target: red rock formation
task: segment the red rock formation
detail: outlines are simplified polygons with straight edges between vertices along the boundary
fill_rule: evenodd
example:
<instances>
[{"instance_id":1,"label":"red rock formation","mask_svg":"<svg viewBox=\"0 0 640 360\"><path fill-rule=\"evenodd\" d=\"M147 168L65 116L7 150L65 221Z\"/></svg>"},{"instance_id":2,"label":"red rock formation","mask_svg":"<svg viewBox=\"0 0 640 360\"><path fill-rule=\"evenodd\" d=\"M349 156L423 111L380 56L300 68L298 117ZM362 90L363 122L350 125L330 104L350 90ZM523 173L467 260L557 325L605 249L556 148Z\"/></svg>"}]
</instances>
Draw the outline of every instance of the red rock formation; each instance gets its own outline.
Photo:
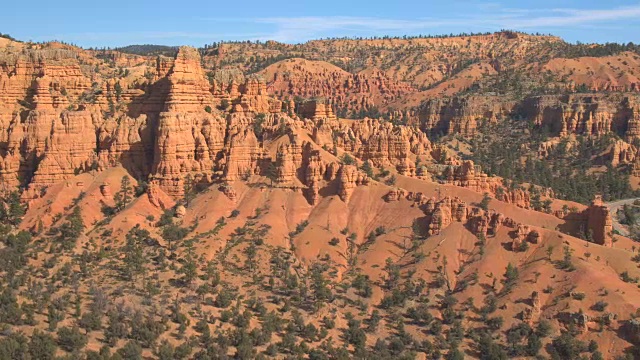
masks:
<instances>
[{"instance_id":1,"label":"red rock formation","mask_svg":"<svg viewBox=\"0 0 640 360\"><path fill-rule=\"evenodd\" d=\"M161 209L168 209L174 206L175 202L156 185L152 183L147 187L147 196L150 203L154 206Z\"/></svg>"},{"instance_id":2,"label":"red rock formation","mask_svg":"<svg viewBox=\"0 0 640 360\"><path fill-rule=\"evenodd\" d=\"M596 196L589 207L585 210L586 214L587 227L587 231L591 234L591 238L594 243L609 247L613 245L612 237L613 225L612 218L607 207L603 202L601 196Z\"/></svg>"},{"instance_id":3,"label":"red rock formation","mask_svg":"<svg viewBox=\"0 0 640 360\"><path fill-rule=\"evenodd\" d=\"M293 135L290 135L290 143L282 144L277 149L275 165L276 169L276 176L275 181L278 183L293 183L297 178L297 171L302 165L302 146L298 144L297 137Z\"/></svg>"},{"instance_id":4,"label":"red rock formation","mask_svg":"<svg viewBox=\"0 0 640 360\"><path fill-rule=\"evenodd\" d=\"M617 140L611 147L609 153L610 160L611 166L616 167L621 165L632 164L637 161L638 153L638 149L633 145L626 142L622 140Z\"/></svg>"},{"instance_id":5,"label":"red rock formation","mask_svg":"<svg viewBox=\"0 0 640 360\"><path fill-rule=\"evenodd\" d=\"M351 121L346 124L328 121L318 121L313 131L315 141L321 146L332 146L334 136L336 145L352 153L357 157L365 161L370 160L375 167L385 167L396 166L401 173L408 175L415 175L415 164L410 155L427 155L431 148L431 144L426 135L414 127L395 126L391 123L368 119L358 121Z\"/></svg>"},{"instance_id":6,"label":"red rock formation","mask_svg":"<svg viewBox=\"0 0 640 360\"><path fill-rule=\"evenodd\" d=\"M564 136L571 134L581 134L599 136L614 132L626 131L627 138L635 138L638 134L638 98L634 96L623 96L603 94L573 94L564 96L547 95L530 98L524 103L523 110L532 120L536 125L545 126L555 131L557 135Z\"/></svg>"},{"instance_id":7,"label":"red rock formation","mask_svg":"<svg viewBox=\"0 0 640 360\"><path fill-rule=\"evenodd\" d=\"M454 221L466 223L468 216L468 211L466 203L455 197L454 198L446 197L436 203L433 199L429 199L426 204L425 210L430 216L428 232L430 235L434 234L438 234L441 230L445 228Z\"/></svg>"},{"instance_id":8,"label":"red rock formation","mask_svg":"<svg viewBox=\"0 0 640 360\"><path fill-rule=\"evenodd\" d=\"M422 129L432 134L460 134L464 136L474 136L480 120L487 120L493 123L504 117L508 116L514 104L510 102L505 102L503 98L489 96L485 97L469 97L437 98L429 100L422 105L417 113L417 119Z\"/></svg>"},{"instance_id":9,"label":"red rock formation","mask_svg":"<svg viewBox=\"0 0 640 360\"><path fill-rule=\"evenodd\" d=\"M102 196L106 198L112 198L113 195L111 191L110 183L108 182L104 182L100 187L100 191Z\"/></svg>"},{"instance_id":10,"label":"red rock formation","mask_svg":"<svg viewBox=\"0 0 640 360\"><path fill-rule=\"evenodd\" d=\"M442 175L447 183L467 188L480 193L487 193L494 196L498 200L524 208L530 208L530 195L528 191L520 188L510 189L504 186L501 178L489 177L481 171L480 167L475 165L472 160L466 160L457 165L450 165L443 168ZM544 194L548 196L552 196L551 192L547 190Z\"/></svg>"},{"instance_id":11,"label":"red rock formation","mask_svg":"<svg viewBox=\"0 0 640 360\"><path fill-rule=\"evenodd\" d=\"M406 196L406 191L403 189L399 188L395 188L391 190L384 196L384 200L387 202L391 202L398 201Z\"/></svg>"},{"instance_id":12,"label":"red rock formation","mask_svg":"<svg viewBox=\"0 0 640 360\"><path fill-rule=\"evenodd\" d=\"M355 188L360 185L367 185L369 181L367 175L360 171L359 171L357 167L352 165L342 165L339 170L337 178L338 184L338 190L340 199L347 203L349 199Z\"/></svg>"},{"instance_id":13,"label":"red rock formation","mask_svg":"<svg viewBox=\"0 0 640 360\"><path fill-rule=\"evenodd\" d=\"M56 113L39 114L38 116L53 118L51 120L47 119L46 122L52 122L50 136L46 138L45 148L41 150L36 147L35 152L43 157L37 164L31 184L35 187L50 185L65 179L80 172L84 172L97 167L96 140L95 129L89 112L64 112L58 117Z\"/></svg>"},{"instance_id":14,"label":"red rock formation","mask_svg":"<svg viewBox=\"0 0 640 360\"><path fill-rule=\"evenodd\" d=\"M165 106L165 112L200 112L204 111L206 106L213 106L213 97L209 89L210 85L205 76L201 64L200 56L197 49L189 47L181 47L179 51L168 78L170 88Z\"/></svg>"},{"instance_id":15,"label":"red rock formation","mask_svg":"<svg viewBox=\"0 0 640 360\"><path fill-rule=\"evenodd\" d=\"M233 202L236 202L237 198L237 194L236 192L230 184L223 184L223 185L219 187L219 190Z\"/></svg>"},{"instance_id":16,"label":"red rock formation","mask_svg":"<svg viewBox=\"0 0 640 360\"><path fill-rule=\"evenodd\" d=\"M228 131L228 141L224 150L226 162L224 169L224 178L228 181L240 179L244 177L250 176L258 172L258 161L264 157L263 152L253 130L248 124L248 119L241 117L232 117Z\"/></svg>"},{"instance_id":17,"label":"red rock formation","mask_svg":"<svg viewBox=\"0 0 640 360\"><path fill-rule=\"evenodd\" d=\"M523 243L526 242L530 231L529 226L522 224L518 224L516 235L512 242L511 247L513 251L518 251Z\"/></svg>"},{"instance_id":18,"label":"red rock formation","mask_svg":"<svg viewBox=\"0 0 640 360\"><path fill-rule=\"evenodd\" d=\"M531 308L526 308L523 313L523 321L531 326L534 323L535 319L539 318L541 311L541 303L539 294L537 291L533 291L530 299L531 303Z\"/></svg>"},{"instance_id":19,"label":"red rock formation","mask_svg":"<svg viewBox=\"0 0 640 360\"><path fill-rule=\"evenodd\" d=\"M304 182L308 187L306 194L309 203L313 205L317 203L319 196L320 182L332 174L327 174L329 168L321 158L319 150L310 150L310 144L306 144L308 148L306 152L308 155L305 160L305 165L303 165L304 173Z\"/></svg>"},{"instance_id":20,"label":"red rock formation","mask_svg":"<svg viewBox=\"0 0 640 360\"><path fill-rule=\"evenodd\" d=\"M151 162L148 160L152 158L154 148L153 139L154 131L149 120L146 115L142 115L134 119L127 116L123 116L117 119L109 118L102 124L98 131L98 137L99 151L98 155L100 168L104 168L114 166L121 164L126 168L137 178L145 178L150 172Z\"/></svg>"},{"instance_id":21,"label":"red rock formation","mask_svg":"<svg viewBox=\"0 0 640 360\"><path fill-rule=\"evenodd\" d=\"M299 105L298 112L303 118L318 120L322 119L333 120L337 119L332 109L331 104L321 100L316 99L307 101Z\"/></svg>"},{"instance_id":22,"label":"red rock formation","mask_svg":"<svg viewBox=\"0 0 640 360\"><path fill-rule=\"evenodd\" d=\"M209 176L213 173L214 163L219 153L223 150L225 131L225 119L204 112L200 113L177 113L165 112L160 115L155 144L154 157L154 164L152 168L152 177L168 194L179 196L183 192L182 180L186 174L193 173Z\"/></svg>"},{"instance_id":23,"label":"red rock formation","mask_svg":"<svg viewBox=\"0 0 640 360\"><path fill-rule=\"evenodd\" d=\"M355 113L381 107L398 98L416 91L413 87L405 83L391 80L385 73L376 69L372 69L358 74L351 74L335 66L325 62L300 59L288 59L272 65L258 73L267 80L267 89L271 95L281 98L293 98L297 96L304 98L323 98L344 114L349 113ZM313 111L304 117L314 118L314 116L331 117L331 110L319 108L317 113Z\"/></svg>"}]
</instances>

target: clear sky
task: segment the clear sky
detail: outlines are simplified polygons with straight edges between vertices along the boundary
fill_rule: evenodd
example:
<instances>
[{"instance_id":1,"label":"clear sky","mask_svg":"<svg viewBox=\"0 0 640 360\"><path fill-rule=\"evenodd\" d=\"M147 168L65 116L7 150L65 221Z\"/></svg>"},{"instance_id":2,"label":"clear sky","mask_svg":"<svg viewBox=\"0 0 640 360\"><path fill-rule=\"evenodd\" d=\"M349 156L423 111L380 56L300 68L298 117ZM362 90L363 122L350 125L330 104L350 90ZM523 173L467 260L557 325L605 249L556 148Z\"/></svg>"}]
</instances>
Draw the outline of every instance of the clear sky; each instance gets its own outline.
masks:
<instances>
[{"instance_id":1,"label":"clear sky","mask_svg":"<svg viewBox=\"0 0 640 360\"><path fill-rule=\"evenodd\" d=\"M0 14L0 32L9 34L19 39L37 41L61 40L86 47L119 46L131 44L202 45L222 40L274 40L291 43L326 37L437 34L496 31L502 29L509 29L558 35L570 42L640 42L640 2L616 0L548 0L528 1L385 0L318 0L314 1L252 0L174 0L170 1L100 0L4 0Z\"/></svg>"}]
</instances>

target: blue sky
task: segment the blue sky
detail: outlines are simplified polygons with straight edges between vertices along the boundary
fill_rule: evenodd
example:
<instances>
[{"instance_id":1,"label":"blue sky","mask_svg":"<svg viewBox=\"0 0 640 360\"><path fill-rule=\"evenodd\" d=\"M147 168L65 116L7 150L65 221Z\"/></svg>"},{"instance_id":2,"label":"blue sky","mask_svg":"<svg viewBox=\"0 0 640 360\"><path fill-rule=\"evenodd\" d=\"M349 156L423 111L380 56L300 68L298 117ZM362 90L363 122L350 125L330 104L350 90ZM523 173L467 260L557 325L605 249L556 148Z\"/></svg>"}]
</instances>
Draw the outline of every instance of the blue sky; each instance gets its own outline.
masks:
<instances>
[{"instance_id":1,"label":"blue sky","mask_svg":"<svg viewBox=\"0 0 640 360\"><path fill-rule=\"evenodd\" d=\"M551 33L571 42L640 42L640 2L612 0L606 1L589 0L575 1L550 0L528 1L437 1L419 0L353 1L323 0L319 1L245 0L226 1L204 0L141 1L131 0L81 1L75 0L31 0L27 1L6 1L0 14L0 32L9 34L21 40L44 41L57 39L87 47L118 46L131 44L200 45L221 40L274 40L292 43L325 37L436 34L495 31L505 28L530 32Z\"/></svg>"}]
</instances>

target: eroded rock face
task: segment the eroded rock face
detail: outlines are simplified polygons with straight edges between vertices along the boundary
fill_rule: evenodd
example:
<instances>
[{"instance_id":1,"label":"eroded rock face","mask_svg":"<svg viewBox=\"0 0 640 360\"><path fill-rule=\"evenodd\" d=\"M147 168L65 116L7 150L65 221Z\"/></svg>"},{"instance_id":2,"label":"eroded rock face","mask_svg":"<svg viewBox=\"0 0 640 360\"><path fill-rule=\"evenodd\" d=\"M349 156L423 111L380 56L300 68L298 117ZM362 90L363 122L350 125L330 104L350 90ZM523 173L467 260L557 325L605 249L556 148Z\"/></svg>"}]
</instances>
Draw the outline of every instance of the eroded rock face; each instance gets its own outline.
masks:
<instances>
[{"instance_id":1,"label":"eroded rock face","mask_svg":"<svg viewBox=\"0 0 640 360\"><path fill-rule=\"evenodd\" d=\"M291 141L287 144L282 144L278 147L275 164L276 168L276 176L275 181L278 183L292 183L297 177L297 171L302 165L302 147L298 143L297 138L292 136Z\"/></svg>"},{"instance_id":2,"label":"eroded rock face","mask_svg":"<svg viewBox=\"0 0 640 360\"><path fill-rule=\"evenodd\" d=\"M175 210L175 217L178 218L183 218L187 213L185 206L181 205L179 205Z\"/></svg>"},{"instance_id":3,"label":"eroded rock face","mask_svg":"<svg viewBox=\"0 0 640 360\"><path fill-rule=\"evenodd\" d=\"M330 167L323 161L319 150L312 150L310 144L308 144L305 153L309 155L304 159L305 165L303 166L304 172L304 182L308 187L306 192L306 196L310 204L314 205L318 202L319 198L320 183L325 179L333 176L328 170Z\"/></svg>"},{"instance_id":4,"label":"eroded rock face","mask_svg":"<svg viewBox=\"0 0 640 360\"><path fill-rule=\"evenodd\" d=\"M152 169L152 179L159 184L171 195L180 195L182 191L182 178L187 174L194 173L209 176L213 173L215 161L223 150L226 120L204 112L198 113L175 113L165 112L160 114L159 122L155 140L154 163Z\"/></svg>"},{"instance_id":5,"label":"eroded rock face","mask_svg":"<svg viewBox=\"0 0 640 360\"><path fill-rule=\"evenodd\" d=\"M406 191L403 189L399 188L395 188L390 191L384 196L384 200L387 202L393 202L398 201L406 196Z\"/></svg>"},{"instance_id":6,"label":"eroded rock face","mask_svg":"<svg viewBox=\"0 0 640 360\"><path fill-rule=\"evenodd\" d=\"M447 183L462 187L468 188L476 192L483 193L487 193L494 196L498 200L524 208L530 208L530 195L528 191L520 188L510 189L503 185L502 179L490 177L485 174L481 171L480 167L475 165L472 160L466 160L457 165L450 165L444 168L443 175ZM553 195L549 193L545 195Z\"/></svg>"},{"instance_id":7,"label":"eroded rock face","mask_svg":"<svg viewBox=\"0 0 640 360\"><path fill-rule=\"evenodd\" d=\"M98 143L99 145L98 162L101 169L121 164L132 173L135 178L144 178L150 173L154 151L154 144L153 139L155 135L155 123L145 115L141 115L135 119L125 115L117 119L110 118L105 121L98 130Z\"/></svg>"},{"instance_id":8,"label":"eroded rock face","mask_svg":"<svg viewBox=\"0 0 640 360\"><path fill-rule=\"evenodd\" d=\"M150 203L154 206L161 209L167 209L171 208L175 204L173 200L168 197L160 188L158 185L152 183L148 185L147 192L147 196Z\"/></svg>"},{"instance_id":9,"label":"eroded rock face","mask_svg":"<svg viewBox=\"0 0 640 360\"><path fill-rule=\"evenodd\" d=\"M614 168L622 164L630 164L634 162L637 156L638 150L632 145L622 140L617 140L613 145L611 149L611 164Z\"/></svg>"},{"instance_id":10,"label":"eroded rock face","mask_svg":"<svg viewBox=\"0 0 640 360\"><path fill-rule=\"evenodd\" d=\"M439 201L435 201L434 199L429 199L426 204L426 211L431 213L430 218L428 232L430 235L437 234L445 228L455 221L466 223L468 216L467 207L466 203L455 197L454 198L446 197Z\"/></svg>"},{"instance_id":11,"label":"eroded rock face","mask_svg":"<svg viewBox=\"0 0 640 360\"><path fill-rule=\"evenodd\" d=\"M431 219L428 232L430 235L437 234L443 229L447 227L452 221L451 205L447 202L443 201L436 204Z\"/></svg>"},{"instance_id":12,"label":"eroded rock face","mask_svg":"<svg viewBox=\"0 0 640 360\"><path fill-rule=\"evenodd\" d=\"M304 116L311 119L318 116L331 118L334 111L339 110L344 115L368 110L390 102L404 95L416 92L414 88L408 84L391 80L384 72L376 69L356 74L352 74L328 63L301 59L288 59L268 67L259 73L267 82L267 89L270 94L283 98L288 97L316 98L320 97L326 99L327 103L332 105L333 109L324 109L322 105L314 109L304 110Z\"/></svg>"},{"instance_id":13,"label":"eroded rock face","mask_svg":"<svg viewBox=\"0 0 640 360\"><path fill-rule=\"evenodd\" d=\"M331 120L336 120L337 118L333 111L331 104L325 101L316 100L313 100L302 103L298 111L303 118L311 119L316 120L324 119Z\"/></svg>"},{"instance_id":14,"label":"eroded rock face","mask_svg":"<svg viewBox=\"0 0 640 360\"><path fill-rule=\"evenodd\" d=\"M369 179L366 174L359 170L356 166L350 165L343 165L339 167L337 179L340 199L345 202L349 202L348 201L355 188L360 185L365 185L369 183Z\"/></svg>"},{"instance_id":15,"label":"eroded rock face","mask_svg":"<svg viewBox=\"0 0 640 360\"><path fill-rule=\"evenodd\" d=\"M219 190L233 202L236 202L237 198L237 194L233 187L229 184L225 184L221 186L220 185Z\"/></svg>"},{"instance_id":16,"label":"eroded rock face","mask_svg":"<svg viewBox=\"0 0 640 360\"><path fill-rule=\"evenodd\" d=\"M205 110L205 107L213 105L213 96L209 90L210 86L204 74L201 64L201 59L197 49L189 47L181 47L174 62L172 69L168 77L169 87L169 91L165 106L165 112L201 112Z\"/></svg>"},{"instance_id":17,"label":"eroded rock face","mask_svg":"<svg viewBox=\"0 0 640 360\"><path fill-rule=\"evenodd\" d=\"M109 182L104 182L100 187L100 191L102 196L106 198L112 198L113 196L112 192L111 191L111 187Z\"/></svg>"},{"instance_id":18,"label":"eroded rock face","mask_svg":"<svg viewBox=\"0 0 640 360\"><path fill-rule=\"evenodd\" d=\"M541 303L539 293L536 291L534 291L531 296L530 303L531 301L531 307L525 308L523 315L523 321L531 326L537 318L539 318L541 311Z\"/></svg>"},{"instance_id":19,"label":"eroded rock face","mask_svg":"<svg viewBox=\"0 0 640 360\"><path fill-rule=\"evenodd\" d=\"M616 133L630 140L640 136L640 97L634 93L547 95L529 97L520 102L511 101L497 96L458 96L450 98L435 98L424 102L415 113L409 114L410 121L419 124L424 131L433 135L444 134L458 134L468 137L475 135L480 121L488 121L493 123L515 112L537 125L549 129L556 136L563 137L571 134L600 136L611 133Z\"/></svg>"},{"instance_id":20,"label":"eroded rock face","mask_svg":"<svg viewBox=\"0 0 640 360\"><path fill-rule=\"evenodd\" d=\"M589 207L585 211L586 214L587 230L590 234L591 238L593 242L604 246L611 247L613 244L612 238L613 224L611 215L607 206L603 202L601 196L596 196Z\"/></svg>"},{"instance_id":21,"label":"eroded rock face","mask_svg":"<svg viewBox=\"0 0 640 360\"><path fill-rule=\"evenodd\" d=\"M540 96L528 99L524 105L524 110L531 118L535 125L548 127L560 137L572 134L577 134L599 136L614 132L627 135L632 138L638 136L638 98L634 95L623 96L579 94L562 96Z\"/></svg>"},{"instance_id":22,"label":"eroded rock face","mask_svg":"<svg viewBox=\"0 0 640 360\"><path fill-rule=\"evenodd\" d=\"M459 134L463 136L472 136L476 133L480 120L487 120L494 123L509 114L514 103L505 101L498 97L454 97L452 98L440 98L432 99L424 103L418 111L417 116L417 120L423 130L433 135L442 134Z\"/></svg>"},{"instance_id":23,"label":"eroded rock face","mask_svg":"<svg viewBox=\"0 0 640 360\"><path fill-rule=\"evenodd\" d=\"M348 151L364 161L369 160L376 167L388 167L393 166L403 173L415 175L415 164L410 155L428 155L431 148L431 144L426 135L414 127L395 126L387 122L381 122L377 120L366 119L342 123L335 121L320 121L316 123L313 132L315 141L321 146L333 146L335 140L335 145Z\"/></svg>"},{"instance_id":24,"label":"eroded rock face","mask_svg":"<svg viewBox=\"0 0 640 360\"><path fill-rule=\"evenodd\" d=\"M228 130L228 136L229 140L224 150L226 162L224 173L224 178L229 181L245 178L259 172L258 163L264 156L258 140L253 130L248 123L248 119L244 118L234 118Z\"/></svg>"}]
</instances>

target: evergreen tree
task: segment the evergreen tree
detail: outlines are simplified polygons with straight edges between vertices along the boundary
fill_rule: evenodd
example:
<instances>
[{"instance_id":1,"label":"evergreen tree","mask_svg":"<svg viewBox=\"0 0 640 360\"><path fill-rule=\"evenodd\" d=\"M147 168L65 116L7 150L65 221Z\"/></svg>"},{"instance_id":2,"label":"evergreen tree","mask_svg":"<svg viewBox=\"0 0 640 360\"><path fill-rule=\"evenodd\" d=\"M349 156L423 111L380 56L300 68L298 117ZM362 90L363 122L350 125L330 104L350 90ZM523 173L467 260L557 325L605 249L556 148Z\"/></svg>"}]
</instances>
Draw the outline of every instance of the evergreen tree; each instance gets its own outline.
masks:
<instances>
[{"instance_id":1,"label":"evergreen tree","mask_svg":"<svg viewBox=\"0 0 640 360\"><path fill-rule=\"evenodd\" d=\"M116 211L121 211L132 201L134 192L131 183L129 176L126 175L121 178L120 190L114 195L114 198Z\"/></svg>"},{"instance_id":2,"label":"evergreen tree","mask_svg":"<svg viewBox=\"0 0 640 360\"><path fill-rule=\"evenodd\" d=\"M58 230L57 242L61 244L62 248L65 250L70 250L74 248L77 241L85 228L82 217L80 207L76 206L68 217L66 222L62 224Z\"/></svg>"},{"instance_id":3,"label":"evergreen tree","mask_svg":"<svg viewBox=\"0 0 640 360\"><path fill-rule=\"evenodd\" d=\"M504 291L506 292L510 292L513 287L516 283L518 279L519 275L518 273L518 269L510 263L509 262L506 268L503 281L504 287Z\"/></svg>"},{"instance_id":4,"label":"evergreen tree","mask_svg":"<svg viewBox=\"0 0 640 360\"><path fill-rule=\"evenodd\" d=\"M145 264L146 260L144 252L143 243L149 239L149 231L142 229L137 225L126 234L126 243L122 250L124 254L123 263L124 261L124 269L125 277L131 281L135 281L136 277L145 273Z\"/></svg>"},{"instance_id":5,"label":"evergreen tree","mask_svg":"<svg viewBox=\"0 0 640 360\"><path fill-rule=\"evenodd\" d=\"M55 359L55 355L57 347L55 341L51 335L42 332L36 329L32 335L28 346L29 352L32 359L45 360L51 360Z\"/></svg>"},{"instance_id":6,"label":"evergreen tree","mask_svg":"<svg viewBox=\"0 0 640 360\"><path fill-rule=\"evenodd\" d=\"M26 207L20 200L20 193L17 191L12 191L4 198L0 199L0 224L9 224L15 226L19 225L26 211Z\"/></svg>"}]
</instances>

